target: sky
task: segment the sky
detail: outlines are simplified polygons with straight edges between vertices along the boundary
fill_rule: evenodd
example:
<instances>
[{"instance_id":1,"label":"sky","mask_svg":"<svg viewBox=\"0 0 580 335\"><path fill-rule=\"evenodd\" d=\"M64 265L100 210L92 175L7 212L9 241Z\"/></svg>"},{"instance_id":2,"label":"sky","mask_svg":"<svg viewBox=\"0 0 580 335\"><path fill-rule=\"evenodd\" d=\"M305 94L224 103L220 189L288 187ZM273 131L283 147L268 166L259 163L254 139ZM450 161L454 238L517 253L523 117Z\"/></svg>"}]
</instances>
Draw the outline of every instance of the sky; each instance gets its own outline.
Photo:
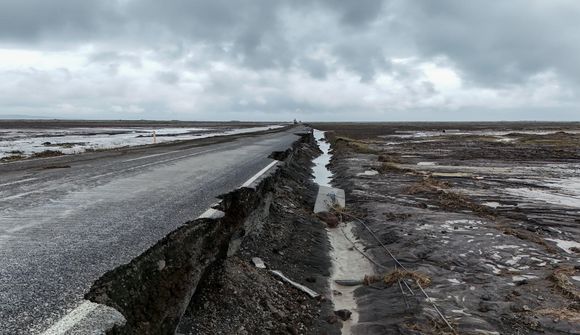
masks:
<instances>
[{"instance_id":1,"label":"sky","mask_svg":"<svg viewBox=\"0 0 580 335\"><path fill-rule=\"evenodd\" d=\"M108 0L90 1L68 0L0 0L0 117L29 116L50 118L102 119L252 120L269 121L289 120L318 121L580 120L580 1L574 0L266 0Z\"/></svg>"}]
</instances>

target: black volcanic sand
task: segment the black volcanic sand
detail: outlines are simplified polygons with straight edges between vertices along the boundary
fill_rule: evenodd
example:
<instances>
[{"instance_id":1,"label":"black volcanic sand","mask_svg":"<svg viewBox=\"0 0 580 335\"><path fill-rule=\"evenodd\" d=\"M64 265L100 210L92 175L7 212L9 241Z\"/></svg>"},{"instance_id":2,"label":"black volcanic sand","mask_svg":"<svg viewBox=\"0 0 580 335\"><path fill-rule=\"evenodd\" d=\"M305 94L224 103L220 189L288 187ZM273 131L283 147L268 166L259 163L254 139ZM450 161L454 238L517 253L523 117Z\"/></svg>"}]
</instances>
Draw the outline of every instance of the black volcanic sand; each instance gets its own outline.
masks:
<instances>
[{"instance_id":1,"label":"black volcanic sand","mask_svg":"<svg viewBox=\"0 0 580 335\"><path fill-rule=\"evenodd\" d=\"M545 184L548 178L580 178L580 135L573 133L580 129L579 124L446 124L462 131L482 130L507 131L512 133L502 137L483 134L473 135L452 135L440 124L313 124L315 128L328 131L327 137L332 143L333 156L331 168L335 175L334 185L345 189L347 197L347 211L365 221L382 241L407 268L428 277L432 282L425 289L459 334L580 334L580 249L563 249L550 239L580 242L580 202L574 208L523 196L550 191ZM407 295L408 307L398 285L390 285L380 282L358 288L355 292L361 320L354 330L354 334L452 334L430 303L420 295L417 287L408 281L417 295ZM361 225L354 231L367 247L365 251L375 260L389 270L395 264L377 242ZM401 130L439 131L438 136L418 138L393 137ZM540 129L561 130L558 126L567 131L544 135L517 133L524 130L532 131ZM380 171L377 175L360 174L368 170ZM510 189L524 189L523 194L510 193ZM377 267L376 273L388 272Z\"/></svg>"},{"instance_id":2,"label":"black volcanic sand","mask_svg":"<svg viewBox=\"0 0 580 335\"><path fill-rule=\"evenodd\" d=\"M246 235L237 254L227 259L222 266L214 269L195 294L177 332L182 334L340 334L340 322L329 323L326 319L333 314L332 303L327 299L330 272L329 245L324 224L312 214L317 188L311 180L311 160L320 153L312 144L303 144L290 168L285 170L279 185L272 196L272 203L264 219L258 221L254 230ZM285 276L321 294L320 298L315 299L279 280L265 269L257 269L251 261L253 257L260 257L269 269L282 271Z\"/></svg>"}]
</instances>

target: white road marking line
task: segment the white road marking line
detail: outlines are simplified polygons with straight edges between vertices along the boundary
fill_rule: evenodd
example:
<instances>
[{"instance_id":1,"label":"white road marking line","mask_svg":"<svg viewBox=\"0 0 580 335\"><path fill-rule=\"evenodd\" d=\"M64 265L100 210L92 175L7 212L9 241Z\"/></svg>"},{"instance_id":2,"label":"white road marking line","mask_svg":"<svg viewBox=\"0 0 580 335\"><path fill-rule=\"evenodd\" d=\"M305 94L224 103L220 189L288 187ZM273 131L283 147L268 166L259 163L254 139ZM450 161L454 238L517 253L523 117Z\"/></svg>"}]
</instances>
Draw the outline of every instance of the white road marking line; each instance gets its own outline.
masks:
<instances>
[{"instance_id":1,"label":"white road marking line","mask_svg":"<svg viewBox=\"0 0 580 335\"><path fill-rule=\"evenodd\" d=\"M12 182L1 184L0 183L0 187L12 185L21 183L29 181L37 180L39 178L26 178L28 179L24 179Z\"/></svg>"},{"instance_id":2,"label":"white road marking line","mask_svg":"<svg viewBox=\"0 0 580 335\"><path fill-rule=\"evenodd\" d=\"M182 150L176 150L172 151L163 153L149 155L141 157L134 158L132 159L124 160L124 162L128 162L140 160L149 158L154 157L171 154L172 153L179 152Z\"/></svg>"},{"instance_id":3,"label":"white road marking line","mask_svg":"<svg viewBox=\"0 0 580 335\"><path fill-rule=\"evenodd\" d=\"M131 171L137 169L153 165L174 161L185 158L196 156L201 154L210 152L218 150L220 148L215 148L217 149L212 149L198 152L186 155L149 163L128 168L122 170L114 171L98 175L87 178L85 179L88 180L97 179L102 177L115 174L121 172ZM0 202L15 199L20 198L27 195L37 193L41 193L46 190L35 190L1 198L0 197Z\"/></svg>"},{"instance_id":4,"label":"white road marking line","mask_svg":"<svg viewBox=\"0 0 580 335\"><path fill-rule=\"evenodd\" d=\"M271 168L279 162L277 161L273 161L249 179L244 183L243 183L241 187L247 187L250 185L261 176L265 173ZM220 202L219 202L209 207L210 208L200 215L198 218L217 218L222 217L225 213L219 210L214 209L213 207L217 206Z\"/></svg>"},{"instance_id":5,"label":"white road marking line","mask_svg":"<svg viewBox=\"0 0 580 335\"><path fill-rule=\"evenodd\" d=\"M74 326L81 320L91 312L97 308L98 304L89 301L85 301L80 305L66 315L56 323L40 335L57 335L64 334Z\"/></svg>"},{"instance_id":6,"label":"white road marking line","mask_svg":"<svg viewBox=\"0 0 580 335\"><path fill-rule=\"evenodd\" d=\"M272 167L278 163L278 161L274 161L272 162L260 171L240 186L243 187L247 187L249 186L256 180L265 173Z\"/></svg>"},{"instance_id":7,"label":"white road marking line","mask_svg":"<svg viewBox=\"0 0 580 335\"><path fill-rule=\"evenodd\" d=\"M125 317L117 310L111 307L86 300L82 300L80 305L68 313L40 335L61 335L70 334L71 330L75 334L104 334L116 325L120 326L126 323Z\"/></svg>"},{"instance_id":8,"label":"white road marking line","mask_svg":"<svg viewBox=\"0 0 580 335\"><path fill-rule=\"evenodd\" d=\"M98 175L97 175L87 178L87 180L97 179L106 176L121 172L131 171L137 169L147 167L153 165L169 162L179 160L185 158L196 156L201 154L210 152L218 150L220 148L215 148L217 149L212 149L181 156L167 159L153 162L140 165L131 167L124 169L110 172Z\"/></svg>"},{"instance_id":9,"label":"white road marking line","mask_svg":"<svg viewBox=\"0 0 580 335\"><path fill-rule=\"evenodd\" d=\"M41 191L35 190L33 191L31 191L18 194L11 196L5 197L0 199L0 201L3 201L15 199L31 194L36 193L41 193Z\"/></svg>"}]
</instances>

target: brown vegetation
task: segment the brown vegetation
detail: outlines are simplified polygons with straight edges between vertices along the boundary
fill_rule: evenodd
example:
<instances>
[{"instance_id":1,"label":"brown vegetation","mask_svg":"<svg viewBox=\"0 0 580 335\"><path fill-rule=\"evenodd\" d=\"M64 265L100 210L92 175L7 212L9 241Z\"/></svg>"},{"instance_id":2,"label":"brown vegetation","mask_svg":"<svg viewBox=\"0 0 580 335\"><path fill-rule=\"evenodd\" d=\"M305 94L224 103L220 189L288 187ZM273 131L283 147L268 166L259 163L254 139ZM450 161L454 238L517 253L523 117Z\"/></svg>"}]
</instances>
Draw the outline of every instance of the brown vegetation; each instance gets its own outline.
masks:
<instances>
[{"instance_id":1,"label":"brown vegetation","mask_svg":"<svg viewBox=\"0 0 580 335\"><path fill-rule=\"evenodd\" d=\"M421 193L435 192L441 189L449 189L452 185L448 182L442 181L433 177L429 175L425 177L420 181L416 183L409 188L406 193L410 195Z\"/></svg>"},{"instance_id":2,"label":"brown vegetation","mask_svg":"<svg viewBox=\"0 0 580 335\"><path fill-rule=\"evenodd\" d=\"M64 155L61 151L51 150L46 150L44 151L35 153L31 155L31 158L43 158L60 156Z\"/></svg>"},{"instance_id":3,"label":"brown vegetation","mask_svg":"<svg viewBox=\"0 0 580 335\"><path fill-rule=\"evenodd\" d=\"M411 271L399 269L395 270L383 275L365 275L364 281L365 285L369 285L373 283L382 282L389 286L399 282L400 280L411 279L415 281L423 287L428 287L431 283L431 279L426 275L420 272L416 271Z\"/></svg>"},{"instance_id":4,"label":"brown vegetation","mask_svg":"<svg viewBox=\"0 0 580 335\"><path fill-rule=\"evenodd\" d=\"M369 154L378 154L378 151L370 148L370 143L367 141L357 140L352 138L341 136L336 136L334 132L329 132L326 136L327 139L331 144L334 150L342 150L349 149L353 151L358 153Z\"/></svg>"},{"instance_id":5,"label":"brown vegetation","mask_svg":"<svg viewBox=\"0 0 580 335\"><path fill-rule=\"evenodd\" d=\"M24 159L25 157L24 155L18 154L14 154L12 155L0 158L0 161L3 162L10 162Z\"/></svg>"},{"instance_id":6,"label":"brown vegetation","mask_svg":"<svg viewBox=\"0 0 580 335\"><path fill-rule=\"evenodd\" d=\"M400 163L401 161L401 155L397 153L384 153L378 156L378 160L379 162L383 162Z\"/></svg>"},{"instance_id":7,"label":"brown vegetation","mask_svg":"<svg viewBox=\"0 0 580 335\"><path fill-rule=\"evenodd\" d=\"M538 244L544 247L547 251L551 253L555 253L557 251L551 245L547 244L547 242L536 233L527 230L510 228L508 227L499 227L500 230L505 234L514 236L520 239L530 241Z\"/></svg>"},{"instance_id":8,"label":"brown vegetation","mask_svg":"<svg viewBox=\"0 0 580 335\"><path fill-rule=\"evenodd\" d=\"M580 303L580 291L570 281L570 276L574 275L576 271L573 266L562 266L557 268L556 268L550 276L549 279L553 282L556 289L561 292L567 297L573 300L578 303Z\"/></svg>"},{"instance_id":9,"label":"brown vegetation","mask_svg":"<svg viewBox=\"0 0 580 335\"><path fill-rule=\"evenodd\" d=\"M387 162L382 164L381 165L377 170L380 174L397 173L408 173L413 172L413 170L406 168L401 167L399 164L393 163L391 162Z\"/></svg>"}]
</instances>

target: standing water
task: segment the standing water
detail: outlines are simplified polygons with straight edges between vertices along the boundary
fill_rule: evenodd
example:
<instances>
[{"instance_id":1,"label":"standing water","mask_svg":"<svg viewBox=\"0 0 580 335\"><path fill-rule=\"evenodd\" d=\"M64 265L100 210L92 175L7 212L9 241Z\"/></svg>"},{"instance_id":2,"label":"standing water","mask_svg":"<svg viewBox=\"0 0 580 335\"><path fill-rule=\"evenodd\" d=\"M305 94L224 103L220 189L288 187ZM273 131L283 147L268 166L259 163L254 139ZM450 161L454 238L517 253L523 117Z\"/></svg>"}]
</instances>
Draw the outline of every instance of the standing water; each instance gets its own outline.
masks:
<instances>
[{"instance_id":1,"label":"standing water","mask_svg":"<svg viewBox=\"0 0 580 335\"><path fill-rule=\"evenodd\" d=\"M329 152L330 150L330 145L325 139L325 132L318 130L314 129L314 136L320 149L323 153L314 160L315 165L314 170L315 181L318 185L325 186L331 186L330 184L332 176L331 170L328 170L326 166L330 163L331 156Z\"/></svg>"},{"instance_id":2,"label":"standing water","mask_svg":"<svg viewBox=\"0 0 580 335\"><path fill-rule=\"evenodd\" d=\"M326 228L331 247L330 255L332 263L330 282L331 295L335 310L347 309L352 313L350 319L344 322L340 333L347 335L352 334L352 327L358 323L359 317L354 291L359 286L344 286L336 284L335 280L362 280L365 274L373 274L373 268L369 261L356 250L362 247L352 243L356 243L352 230L352 222L342 223L336 228ZM325 132L314 129L314 136L320 149L324 153L314 160L315 165L314 170L315 182L322 186L331 186L332 172L326 167L329 163L331 158L330 149L330 145L325 139Z\"/></svg>"}]
</instances>

